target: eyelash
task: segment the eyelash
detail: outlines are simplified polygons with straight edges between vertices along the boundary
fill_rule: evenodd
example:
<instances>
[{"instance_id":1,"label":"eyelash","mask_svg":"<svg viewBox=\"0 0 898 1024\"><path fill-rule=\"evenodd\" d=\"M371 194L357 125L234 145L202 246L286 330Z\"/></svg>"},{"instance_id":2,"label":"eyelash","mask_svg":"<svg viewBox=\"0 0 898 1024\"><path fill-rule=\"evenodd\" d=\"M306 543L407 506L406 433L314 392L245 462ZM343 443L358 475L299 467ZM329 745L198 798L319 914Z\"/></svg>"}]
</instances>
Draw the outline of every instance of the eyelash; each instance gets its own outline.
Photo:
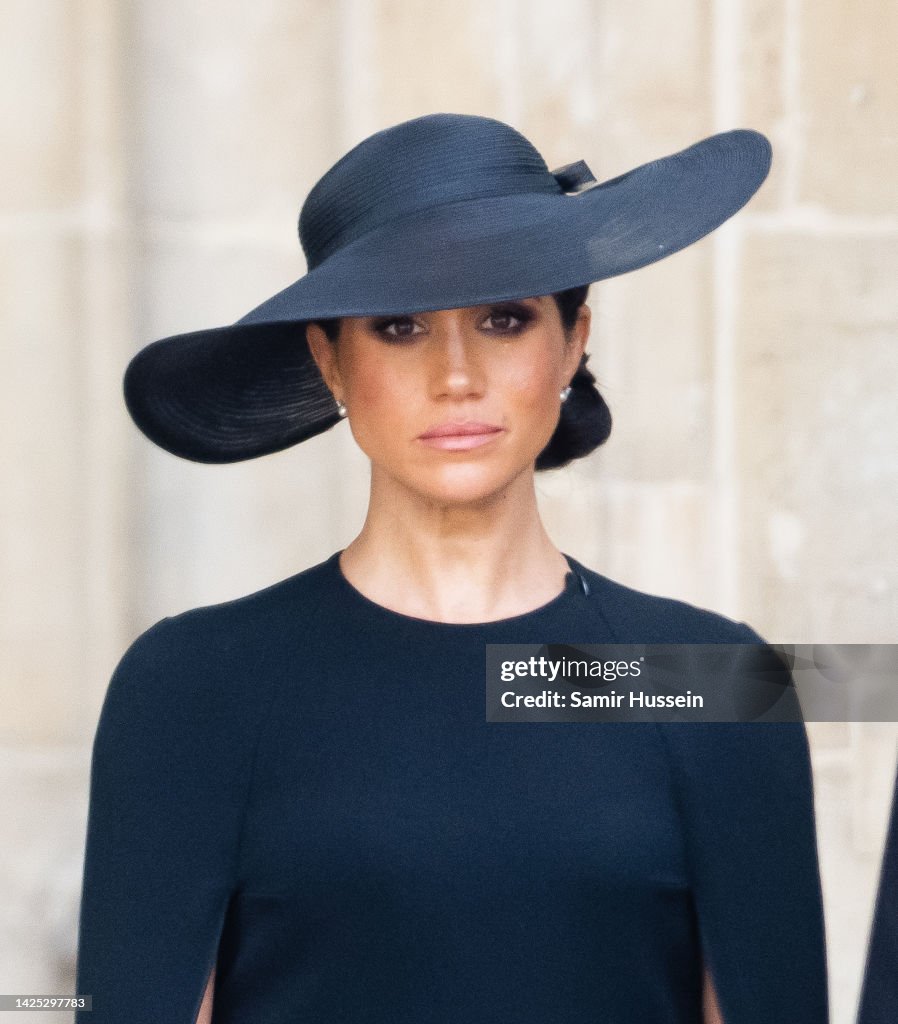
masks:
<instances>
[{"instance_id":1,"label":"eyelash","mask_svg":"<svg viewBox=\"0 0 898 1024\"><path fill-rule=\"evenodd\" d=\"M513 306L495 306L490 308L487 318L506 316L519 322L516 326L504 328L493 328L487 332L504 336L514 336L523 332L534 318L533 314L525 307ZM422 332L400 335L388 332L387 328L396 324L413 322L411 317L386 317L376 321L372 325L372 331L392 341L402 341L417 337Z\"/></svg>"}]
</instances>

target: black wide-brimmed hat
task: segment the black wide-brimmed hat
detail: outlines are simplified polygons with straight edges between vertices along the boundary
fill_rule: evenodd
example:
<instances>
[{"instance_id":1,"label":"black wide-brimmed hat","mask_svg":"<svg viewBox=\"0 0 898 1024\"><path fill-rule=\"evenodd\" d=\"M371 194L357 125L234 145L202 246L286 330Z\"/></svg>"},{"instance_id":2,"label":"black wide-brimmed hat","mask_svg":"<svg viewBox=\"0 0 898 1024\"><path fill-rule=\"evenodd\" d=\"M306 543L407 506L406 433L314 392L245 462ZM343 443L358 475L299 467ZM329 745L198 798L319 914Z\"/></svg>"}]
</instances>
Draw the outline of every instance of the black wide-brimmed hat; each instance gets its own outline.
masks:
<instances>
[{"instance_id":1,"label":"black wide-brimmed hat","mask_svg":"<svg viewBox=\"0 0 898 1024\"><path fill-rule=\"evenodd\" d=\"M717 134L599 184L582 160L551 171L533 144L513 128L492 118L435 113L374 133L339 160L312 188L299 215L299 234L308 272L231 325L167 337L147 345L131 359L124 377L125 402L135 423L155 444L178 456L202 463L232 463L282 450L318 434L340 421L336 406L306 343L305 323L318 319L422 312L546 295L632 271L657 261L701 239L740 209L763 183L771 162L771 146L763 134L743 128Z\"/></svg>"}]
</instances>

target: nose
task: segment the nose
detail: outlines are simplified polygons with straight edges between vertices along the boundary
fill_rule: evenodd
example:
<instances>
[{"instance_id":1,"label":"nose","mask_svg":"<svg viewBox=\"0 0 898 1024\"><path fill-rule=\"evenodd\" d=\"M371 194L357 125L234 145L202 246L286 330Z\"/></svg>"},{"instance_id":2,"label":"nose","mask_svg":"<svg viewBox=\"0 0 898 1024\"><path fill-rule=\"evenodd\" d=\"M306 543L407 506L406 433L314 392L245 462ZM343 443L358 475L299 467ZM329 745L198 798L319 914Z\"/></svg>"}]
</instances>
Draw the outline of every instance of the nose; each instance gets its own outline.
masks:
<instances>
[{"instance_id":1,"label":"nose","mask_svg":"<svg viewBox=\"0 0 898 1024\"><path fill-rule=\"evenodd\" d=\"M478 347L479 337L465 322L462 317L451 311L445 311L434 330L430 355L431 362L430 375L432 396L437 398L446 397L457 399L480 396L484 387L484 372Z\"/></svg>"}]
</instances>

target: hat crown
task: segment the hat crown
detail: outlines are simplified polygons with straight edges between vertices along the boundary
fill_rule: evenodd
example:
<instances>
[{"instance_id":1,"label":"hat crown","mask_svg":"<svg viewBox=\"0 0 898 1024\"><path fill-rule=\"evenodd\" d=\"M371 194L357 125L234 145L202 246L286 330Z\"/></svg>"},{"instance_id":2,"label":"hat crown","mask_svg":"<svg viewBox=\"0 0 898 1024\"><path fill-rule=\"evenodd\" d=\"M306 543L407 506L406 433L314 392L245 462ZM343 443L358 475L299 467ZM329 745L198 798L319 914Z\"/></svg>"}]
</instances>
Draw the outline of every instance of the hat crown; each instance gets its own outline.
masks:
<instances>
[{"instance_id":1,"label":"hat crown","mask_svg":"<svg viewBox=\"0 0 898 1024\"><path fill-rule=\"evenodd\" d=\"M310 271L344 246L372 230L398 218L450 203L524 193L562 194L562 188L535 147L519 132L499 120L471 115L437 114L414 119L376 133L361 142L327 171L310 192L299 216L299 237Z\"/></svg>"}]
</instances>

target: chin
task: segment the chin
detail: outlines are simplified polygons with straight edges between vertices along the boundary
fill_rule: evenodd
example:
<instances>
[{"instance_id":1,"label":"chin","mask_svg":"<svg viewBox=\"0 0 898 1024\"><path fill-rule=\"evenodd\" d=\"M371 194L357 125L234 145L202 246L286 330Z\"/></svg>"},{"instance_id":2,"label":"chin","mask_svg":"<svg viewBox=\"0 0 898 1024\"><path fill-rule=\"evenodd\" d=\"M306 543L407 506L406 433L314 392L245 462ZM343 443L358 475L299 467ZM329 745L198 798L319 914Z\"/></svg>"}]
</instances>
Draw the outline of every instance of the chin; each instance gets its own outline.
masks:
<instances>
[{"instance_id":1,"label":"chin","mask_svg":"<svg viewBox=\"0 0 898 1024\"><path fill-rule=\"evenodd\" d=\"M489 465L485 462L479 465L470 463L451 466L447 465L417 473L410 478L405 478L408 486L426 498L444 504L470 504L488 500L501 493L532 466L532 462L511 466Z\"/></svg>"}]
</instances>

